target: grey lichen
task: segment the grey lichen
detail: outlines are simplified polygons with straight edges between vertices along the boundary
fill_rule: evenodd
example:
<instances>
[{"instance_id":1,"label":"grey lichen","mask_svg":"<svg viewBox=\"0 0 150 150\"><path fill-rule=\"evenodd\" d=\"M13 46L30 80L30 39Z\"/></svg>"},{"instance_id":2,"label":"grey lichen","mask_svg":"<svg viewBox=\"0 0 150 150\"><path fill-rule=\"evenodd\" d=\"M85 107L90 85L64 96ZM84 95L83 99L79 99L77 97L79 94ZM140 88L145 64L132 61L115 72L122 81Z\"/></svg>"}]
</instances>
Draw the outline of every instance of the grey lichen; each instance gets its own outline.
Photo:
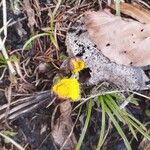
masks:
<instances>
[{"instance_id":1,"label":"grey lichen","mask_svg":"<svg viewBox=\"0 0 150 150\"><path fill-rule=\"evenodd\" d=\"M117 85L117 87L121 89L140 90L146 89L150 88L150 86L145 83L149 81L149 79L141 68L124 66L125 65L119 65L113 62L112 62L102 54L100 50L97 49L95 44L91 42L87 31L82 21L79 20L79 21L74 24L69 30L66 37L66 41L67 51L70 56L76 56L80 55L85 62L86 63L86 67L90 69L90 74L91 76L87 83L87 84L92 85L96 85L100 83L100 82L107 81L116 85Z\"/></svg>"}]
</instances>

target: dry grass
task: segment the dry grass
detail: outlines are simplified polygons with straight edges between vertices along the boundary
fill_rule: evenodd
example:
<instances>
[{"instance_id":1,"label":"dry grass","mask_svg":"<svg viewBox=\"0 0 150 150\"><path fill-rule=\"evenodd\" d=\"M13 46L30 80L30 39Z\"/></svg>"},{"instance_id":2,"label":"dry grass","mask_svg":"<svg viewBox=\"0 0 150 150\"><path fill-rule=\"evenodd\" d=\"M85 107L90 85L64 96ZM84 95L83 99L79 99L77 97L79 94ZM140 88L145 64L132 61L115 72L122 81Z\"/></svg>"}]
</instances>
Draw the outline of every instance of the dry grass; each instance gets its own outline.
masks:
<instances>
[{"instance_id":1,"label":"dry grass","mask_svg":"<svg viewBox=\"0 0 150 150\"><path fill-rule=\"evenodd\" d=\"M61 65L67 58L66 54L65 39L66 34L71 25L80 18L84 15L85 11L90 10L96 10L101 9L107 5L109 1L95 0L89 1L91 0L69 0L63 1L65 0L52 1L51 3L41 4L38 1L34 0L30 4L30 8L34 13L31 17L24 7L24 3L20 3L24 17L18 19L18 21L14 21L14 19L7 21L7 14L10 8L6 4L6 0L2 0L0 4L3 8L3 26L0 30L1 34L3 31L4 38L0 37L0 42L2 53L4 57L7 61L8 69L5 68L1 73L1 80L5 80L10 82L0 89L5 96L5 104L2 104L0 108L0 119L1 123L0 126L3 126L1 130L8 130L6 123L10 124L11 123L18 118L35 112L38 114L37 110L48 107L53 113L58 102L54 100L50 92L51 85L52 85L54 80L57 80L57 76L61 76L61 77L65 74L63 70L60 69ZM62 148L66 144L72 133L76 125L80 113L85 117L84 108L79 114L75 113L82 104L83 108L85 103L91 99L97 97L101 95L124 92L124 91L110 91L96 95L84 95L88 98L82 98L78 105L73 106L73 112L77 119L76 119L74 124L68 137L62 146ZM11 39L8 36L9 34L13 36L10 31L8 32L10 28L14 29L15 26L16 32L20 33L21 45L24 48L17 48L17 45L13 47L11 42L8 44ZM132 91L129 90L125 92L130 92L144 98L150 99L149 96ZM4 138L8 138L10 142L20 149L22 149L19 145L10 138L0 133ZM138 0L138 2L147 7L149 7L148 3L142 0ZM10 56L14 54L17 58L17 60L10 61ZM31 118L27 118L28 122L32 122L35 116ZM9 70L11 74L16 76L10 77L7 71ZM124 102L122 105L123 109L128 103ZM25 36L22 29L26 30L27 34ZM33 19L35 24L33 25L32 23ZM21 25L18 25L19 21ZM20 26L16 28L16 25ZM7 13L7 8L9 8ZM17 43L17 40L14 41ZM44 139L42 143L44 143Z\"/></svg>"}]
</instances>

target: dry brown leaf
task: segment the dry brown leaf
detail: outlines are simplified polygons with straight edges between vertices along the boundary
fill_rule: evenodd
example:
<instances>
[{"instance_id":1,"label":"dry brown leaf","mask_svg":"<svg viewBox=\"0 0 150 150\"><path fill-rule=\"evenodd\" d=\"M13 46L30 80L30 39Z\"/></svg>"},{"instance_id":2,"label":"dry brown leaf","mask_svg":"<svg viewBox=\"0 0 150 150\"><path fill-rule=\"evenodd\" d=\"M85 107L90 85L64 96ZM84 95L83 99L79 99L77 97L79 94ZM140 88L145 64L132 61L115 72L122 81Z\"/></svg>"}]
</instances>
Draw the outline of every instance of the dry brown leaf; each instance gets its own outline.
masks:
<instances>
[{"instance_id":1,"label":"dry brown leaf","mask_svg":"<svg viewBox=\"0 0 150 150\"><path fill-rule=\"evenodd\" d=\"M119 16L115 16L108 11L104 10L106 11L92 12L87 12L85 15L85 21L88 32L92 41L97 45L99 50L108 58L113 62L115 62L118 64L137 66L143 66L150 65L150 24L143 24L136 21L127 19L123 19Z\"/></svg>"},{"instance_id":2,"label":"dry brown leaf","mask_svg":"<svg viewBox=\"0 0 150 150\"><path fill-rule=\"evenodd\" d=\"M34 10L32 9L30 0L23 0L23 7L26 12L28 19L28 26L30 27L31 31L32 33L35 25L36 26L37 26L37 22L36 22Z\"/></svg>"},{"instance_id":3,"label":"dry brown leaf","mask_svg":"<svg viewBox=\"0 0 150 150\"><path fill-rule=\"evenodd\" d=\"M149 11L141 6L137 4L135 5L130 4L126 3L121 3L120 5L121 13L125 14L132 17L133 18L134 18L140 22L143 23L150 23L150 11ZM110 7L114 9L115 9L115 5L113 3Z\"/></svg>"},{"instance_id":4,"label":"dry brown leaf","mask_svg":"<svg viewBox=\"0 0 150 150\"><path fill-rule=\"evenodd\" d=\"M71 109L72 109L71 105L69 101L66 101L60 104L60 111L61 115L60 116L57 120L57 122L54 126L52 130L52 135L54 139L55 143L57 143L60 147L62 149L69 150L73 150L75 149L76 141L74 134L72 132L73 123L70 115L71 113Z\"/></svg>"},{"instance_id":5,"label":"dry brown leaf","mask_svg":"<svg viewBox=\"0 0 150 150\"><path fill-rule=\"evenodd\" d=\"M75 56L81 56L81 57L84 61L86 65L86 69L84 74L81 74L84 76L84 80L87 85L96 85L101 83L105 81L109 81L107 82L115 88L112 89L116 89L113 85L113 84L118 87L116 88L127 90L127 89L134 90L141 90L150 89L149 79L147 75L144 72L141 67L137 67L131 66L120 65L111 61L106 57L105 57L95 44L91 41L88 33L86 30L83 20L84 19L76 21L70 28L67 33L66 40L65 45L66 43L67 48L67 52L70 57ZM145 69L149 66L146 66Z\"/></svg>"}]
</instances>

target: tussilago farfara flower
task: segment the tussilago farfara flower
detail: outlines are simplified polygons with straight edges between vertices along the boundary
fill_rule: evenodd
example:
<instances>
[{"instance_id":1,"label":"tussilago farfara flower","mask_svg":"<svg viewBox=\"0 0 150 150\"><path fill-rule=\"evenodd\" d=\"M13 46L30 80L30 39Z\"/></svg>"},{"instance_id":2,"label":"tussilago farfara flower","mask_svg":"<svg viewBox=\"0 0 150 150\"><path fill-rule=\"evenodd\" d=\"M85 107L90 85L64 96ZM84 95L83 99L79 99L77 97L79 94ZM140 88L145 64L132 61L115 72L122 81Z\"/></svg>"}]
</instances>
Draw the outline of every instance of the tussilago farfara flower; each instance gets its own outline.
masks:
<instances>
[{"instance_id":1,"label":"tussilago farfara flower","mask_svg":"<svg viewBox=\"0 0 150 150\"><path fill-rule=\"evenodd\" d=\"M75 73L79 72L85 68L85 63L81 58L77 57L73 58L71 58L69 63L70 65L70 67L73 73Z\"/></svg>"},{"instance_id":2,"label":"tussilago farfara flower","mask_svg":"<svg viewBox=\"0 0 150 150\"><path fill-rule=\"evenodd\" d=\"M64 99L68 99L72 101L76 101L79 100L80 96L80 86L78 80L74 78L65 78L61 80L52 87L52 91L60 98Z\"/></svg>"}]
</instances>

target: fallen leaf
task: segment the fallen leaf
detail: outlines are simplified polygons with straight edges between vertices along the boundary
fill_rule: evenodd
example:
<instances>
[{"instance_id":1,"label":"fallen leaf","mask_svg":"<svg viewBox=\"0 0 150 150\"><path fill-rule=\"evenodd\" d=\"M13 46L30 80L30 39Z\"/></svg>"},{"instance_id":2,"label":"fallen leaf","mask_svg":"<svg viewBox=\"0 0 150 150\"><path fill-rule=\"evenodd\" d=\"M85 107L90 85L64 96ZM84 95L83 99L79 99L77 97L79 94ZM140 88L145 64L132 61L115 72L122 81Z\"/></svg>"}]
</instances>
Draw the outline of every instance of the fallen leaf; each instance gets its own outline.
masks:
<instances>
[{"instance_id":1,"label":"fallen leaf","mask_svg":"<svg viewBox=\"0 0 150 150\"><path fill-rule=\"evenodd\" d=\"M137 67L131 66L120 65L111 61L106 57L102 54L102 53L90 39L88 32L87 32L82 18L81 20L76 21L70 28L67 33L66 40L67 52L70 57L73 56L81 56L85 63L86 68L84 74L81 74L84 78L86 84L91 85L96 85L105 81L108 81L111 85L115 84L119 89L123 89L128 90L126 89L135 90L139 90L150 89L149 80L148 76L145 74L141 67ZM148 67L144 67L145 69Z\"/></svg>"},{"instance_id":2,"label":"fallen leaf","mask_svg":"<svg viewBox=\"0 0 150 150\"><path fill-rule=\"evenodd\" d=\"M121 3L120 6L121 13L125 14L131 17L136 19L137 20L142 23L150 23L150 11L149 11L141 6L137 4L135 5L127 3ZM113 3L110 7L114 9L115 9L115 5Z\"/></svg>"},{"instance_id":3,"label":"fallen leaf","mask_svg":"<svg viewBox=\"0 0 150 150\"><path fill-rule=\"evenodd\" d=\"M64 102L60 104L60 111L61 115L60 116L57 120L56 124L53 126L52 131L52 135L56 144L62 149L69 150L74 150L75 148L76 143L76 139L74 133L72 133L72 131L73 123L70 115L71 113L71 108L72 110L71 106L70 101L64 101Z\"/></svg>"},{"instance_id":4,"label":"fallen leaf","mask_svg":"<svg viewBox=\"0 0 150 150\"><path fill-rule=\"evenodd\" d=\"M113 62L129 66L143 66L150 65L150 49L149 51L150 45L150 24L143 24L133 20L129 19L124 19L118 16L115 16L108 11L104 10L106 11L91 12L91 11L86 13L85 16L85 22L90 38L97 46L100 51L108 58Z\"/></svg>"}]
</instances>

